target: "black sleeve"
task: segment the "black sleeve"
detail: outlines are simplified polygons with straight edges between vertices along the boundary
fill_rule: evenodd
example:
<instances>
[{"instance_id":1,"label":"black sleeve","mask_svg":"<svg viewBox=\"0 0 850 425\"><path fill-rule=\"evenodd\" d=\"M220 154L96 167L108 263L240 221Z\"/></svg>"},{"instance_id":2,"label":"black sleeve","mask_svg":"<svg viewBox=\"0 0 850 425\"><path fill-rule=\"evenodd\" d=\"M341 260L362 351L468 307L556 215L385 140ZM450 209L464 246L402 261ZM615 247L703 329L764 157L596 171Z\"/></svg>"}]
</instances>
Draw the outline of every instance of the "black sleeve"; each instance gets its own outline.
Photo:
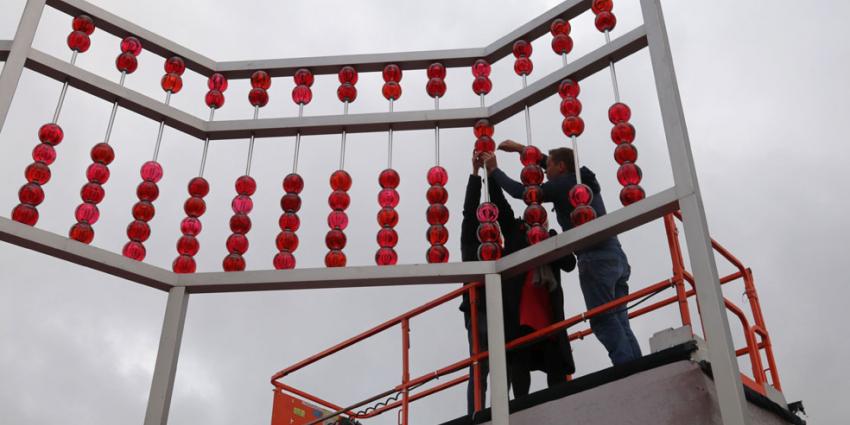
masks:
<instances>
[{"instance_id":1,"label":"black sleeve","mask_svg":"<svg viewBox=\"0 0 850 425\"><path fill-rule=\"evenodd\" d=\"M505 228L506 224L513 221L515 216L512 208L505 197L501 187L492 179L488 179L490 199L497 207L499 210L499 223L502 228Z\"/></svg>"},{"instance_id":2,"label":"black sleeve","mask_svg":"<svg viewBox=\"0 0 850 425\"><path fill-rule=\"evenodd\" d=\"M477 251L478 247L477 232L478 223L476 215L476 211L480 201L481 195L481 180L479 176L470 175L466 190L462 215L461 237L460 238L462 261L473 261L477 259Z\"/></svg>"},{"instance_id":3,"label":"black sleeve","mask_svg":"<svg viewBox=\"0 0 850 425\"><path fill-rule=\"evenodd\" d=\"M522 199L524 191L524 187L522 183L516 181L507 176L502 170L497 168L488 176L511 196L516 199Z\"/></svg>"}]
</instances>

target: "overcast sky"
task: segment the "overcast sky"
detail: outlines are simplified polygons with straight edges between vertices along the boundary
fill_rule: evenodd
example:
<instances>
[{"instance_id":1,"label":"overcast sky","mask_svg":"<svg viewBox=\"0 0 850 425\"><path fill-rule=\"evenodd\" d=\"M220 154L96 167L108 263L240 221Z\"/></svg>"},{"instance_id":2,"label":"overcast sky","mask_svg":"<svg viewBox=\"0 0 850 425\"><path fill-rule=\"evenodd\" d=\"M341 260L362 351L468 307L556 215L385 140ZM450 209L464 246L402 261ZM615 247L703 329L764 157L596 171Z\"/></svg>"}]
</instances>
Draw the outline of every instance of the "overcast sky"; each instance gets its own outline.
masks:
<instances>
[{"instance_id":1,"label":"overcast sky","mask_svg":"<svg viewBox=\"0 0 850 425\"><path fill-rule=\"evenodd\" d=\"M837 423L847 416L849 343L844 323L850 280L846 275L848 226L846 119L848 115L848 2L819 0L807 2L669 1L663 2L682 99L712 235L753 269L787 400L804 400L813 423ZM144 414L166 299L166 294L3 243L0 247L0 419L9 424L82 424L141 423ZM477 47L487 44L557 4L554 0L396 2L167 1L134 2L95 0L98 6L217 61ZM278 370L450 290L455 284L371 289L301 291L191 296L171 412L170 424L261 424L270 422L272 388L267 379ZM54 163L38 227L64 235L72 223L90 147L102 139L111 105L71 88L59 121L67 134ZM342 405L395 386L400 380L399 330L395 329L293 375L289 383ZM117 154L93 245L120 252L135 196L139 166L152 155L157 123L119 109L111 142ZM50 120L61 84L26 70L0 137L0 214L10 215L40 125ZM618 63L622 99L632 107L645 189L651 194L670 187L672 180L647 51ZM166 128L160 160L165 169L146 261L170 270L188 180L197 173L202 145L198 140ZM347 163L354 180L347 252L351 265L372 264L375 249L377 173L386 166L386 133L349 135ZM400 263L424 262L425 171L433 164L433 131L397 132L394 165L401 173ZM252 172L258 183L247 268L271 269L283 176L291 171L293 138L258 139ZM299 268L322 266L329 175L338 165L339 136L304 138L300 169L306 181L298 257ZM212 142L206 176L212 184L198 258L200 271L220 271L235 178L243 173L247 140ZM607 70L581 82L587 132L579 139L582 162L598 172L609 211L620 207L606 111L613 97ZM456 301L419 318L412 323L412 375L417 376L464 357L467 347ZM662 223L657 221L620 236L633 268L631 284L634 289L668 278L670 269ZM469 128L442 132L442 163L449 170L451 259L458 261L460 207L474 138ZM412 405L413 423L439 423L465 413L464 390L461 386ZM564 145L556 95L532 108L533 142L547 149ZM98 30L77 65L114 81L118 39ZM71 17L47 8L34 47L65 60L71 55L64 43ZM146 52L139 57L140 69L126 79L128 87L161 100L162 58ZM477 106L468 68L449 70L443 108ZM187 71L184 90L172 98L173 105L206 120L205 78ZM340 114L336 76L318 76L306 115ZM351 113L385 111L380 74L362 74ZM423 70L404 73L398 110L430 109ZM262 117L295 117L290 78L275 78ZM593 337L574 343L579 376L608 366L607 354ZM509 57L495 64L489 105L522 87ZM589 12L574 20L575 58L603 44ZM645 352L652 333L677 324L677 312L669 309L632 322ZM250 118L246 80L232 81L220 119ZM561 66L545 35L535 42L533 82ZM25 0L2 0L0 39L12 39ZM616 1L617 36L641 23L638 0ZM566 315L584 311L576 274L565 276ZM526 139L521 113L497 126L495 138ZM519 170L518 158L500 153L502 167L515 176ZM723 289L731 301L745 302L740 282ZM369 423L392 424L396 417L390 413ZM742 345L739 322L731 321L734 338ZM545 386L542 375L534 374L533 390ZM721 274L732 270L719 260Z\"/></svg>"}]
</instances>

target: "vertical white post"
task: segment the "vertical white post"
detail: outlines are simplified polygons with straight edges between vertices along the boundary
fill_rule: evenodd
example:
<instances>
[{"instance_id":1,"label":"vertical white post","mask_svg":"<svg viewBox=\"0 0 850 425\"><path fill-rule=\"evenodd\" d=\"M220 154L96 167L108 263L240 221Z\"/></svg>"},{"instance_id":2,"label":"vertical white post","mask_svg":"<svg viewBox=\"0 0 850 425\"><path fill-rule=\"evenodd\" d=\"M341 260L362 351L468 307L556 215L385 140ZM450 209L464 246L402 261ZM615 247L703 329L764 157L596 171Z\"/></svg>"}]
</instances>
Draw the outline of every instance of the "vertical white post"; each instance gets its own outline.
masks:
<instances>
[{"instance_id":1,"label":"vertical white post","mask_svg":"<svg viewBox=\"0 0 850 425\"><path fill-rule=\"evenodd\" d=\"M501 288L502 283L500 274L486 274L485 279L487 332L489 357L491 397L491 424L496 425L509 425L508 394L508 384L506 360L502 293Z\"/></svg>"},{"instance_id":2,"label":"vertical white post","mask_svg":"<svg viewBox=\"0 0 850 425\"><path fill-rule=\"evenodd\" d=\"M37 28L45 6L46 0L28 0L26 4L13 41L11 49L0 77L0 132L3 126L12 102L27 57L33 42Z\"/></svg>"},{"instance_id":3,"label":"vertical white post","mask_svg":"<svg viewBox=\"0 0 850 425\"><path fill-rule=\"evenodd\" d=\"M145 418L144 425L166 425L167 423L176 371L189 296L185 287L172 287L169 291L163 325Z\"/></svg>"},{"instance_id":4,"label":"vertical white post","mask_svg":"<svg viewBox=\"0 0 850 425\"><path fill-rule=\"evenodd\" d=\"M668 40L659 0L641 0L641 4L655 80L675 183L679 200L689 257L696 282L696 292L708 348L708 352L723 425L749 425L741 379L720 284L694 165Z\"/></svg>"}]
</instances>

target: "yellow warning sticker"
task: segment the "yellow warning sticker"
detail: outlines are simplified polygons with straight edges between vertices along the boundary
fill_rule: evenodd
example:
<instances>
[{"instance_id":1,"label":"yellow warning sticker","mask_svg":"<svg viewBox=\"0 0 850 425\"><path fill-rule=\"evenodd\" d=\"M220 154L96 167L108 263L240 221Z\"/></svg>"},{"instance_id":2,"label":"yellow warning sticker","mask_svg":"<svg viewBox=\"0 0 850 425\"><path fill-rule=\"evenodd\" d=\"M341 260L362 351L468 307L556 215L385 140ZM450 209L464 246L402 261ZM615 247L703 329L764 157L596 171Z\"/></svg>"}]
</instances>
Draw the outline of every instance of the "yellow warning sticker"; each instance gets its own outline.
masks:
<instances>
[{"instance_id":1,"label":"yellow warning sticker","mask_svg":"<svg viewBox=\"0 0 850 425\"><path fill-rule=\"evenodd\" d=\"M303 418L304 416L305 418L306 414L305 410L295 407L294 409L293 407L293 412L298 416Z\"/></svg>"}]
</instances>

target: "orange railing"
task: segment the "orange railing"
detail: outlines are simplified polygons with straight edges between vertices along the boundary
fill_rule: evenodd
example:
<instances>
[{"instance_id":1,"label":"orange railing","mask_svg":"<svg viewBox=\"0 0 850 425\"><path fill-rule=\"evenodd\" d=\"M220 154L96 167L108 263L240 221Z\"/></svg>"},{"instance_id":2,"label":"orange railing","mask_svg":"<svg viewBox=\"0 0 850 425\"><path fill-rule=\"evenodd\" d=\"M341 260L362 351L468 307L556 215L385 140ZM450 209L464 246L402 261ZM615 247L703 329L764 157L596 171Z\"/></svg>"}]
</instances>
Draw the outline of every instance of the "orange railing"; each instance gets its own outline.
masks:
<instances>
[{"instance_id":1,"label":"orange railing","mask_svg":"<svg viewBox=\"0 0 850 425\"><path fill-rule=\"evenodd\" d=\"M476 411L484 407L478 391L481 378L478 363L489 356L487 351L480 351L477 328L477 313L478 293L483 283L473 282L392 319L278 372L270 379L277 392L287 392L318 404L334 412L306 424L312 425L340 415L358 419L366 419L400 407L400 424L408 424L409 403L470 380L468 375L464 375L413 394L413 390L435 379L473 365L473 378ZM402 329L402 382L389 390L348 406L340 406L280 382L281 378L397 325ZM411 380L409 370L409 323L412 318L461 296L466 292L470 294L471 312L472 356ZM685 268L674 217L681 219L680 213L665 215L664 222L672 264L672 277L631 293L626 296L576 315L506 343L506 349L513 349L637 300L641 302L668 288L674 288L676 294L644 307L630 311L629 318L638 317L672 304L678 304L682 325L691 326L691 319L688 298L696 295L694 278ZM742 278L754 324L750 325L749 320L743 310L728 299L724 298L725 306L741 323L746 345L736 351L736 357L747 356L751 364L752 376L740 374L745 385L762 394L766 394L765 383L781 391L778 372L776 367L769 335L763 317L751 270L713 239L712 248L738 270L719 279L722 286ZM593 332L589 328L569 334L570 340L582 339ZM377 406L357 411L357 408L391 397ZM769 367L763 368L762 351ZM766 379L768 370L771 380Z\"/></svg>"}]
</instances>

